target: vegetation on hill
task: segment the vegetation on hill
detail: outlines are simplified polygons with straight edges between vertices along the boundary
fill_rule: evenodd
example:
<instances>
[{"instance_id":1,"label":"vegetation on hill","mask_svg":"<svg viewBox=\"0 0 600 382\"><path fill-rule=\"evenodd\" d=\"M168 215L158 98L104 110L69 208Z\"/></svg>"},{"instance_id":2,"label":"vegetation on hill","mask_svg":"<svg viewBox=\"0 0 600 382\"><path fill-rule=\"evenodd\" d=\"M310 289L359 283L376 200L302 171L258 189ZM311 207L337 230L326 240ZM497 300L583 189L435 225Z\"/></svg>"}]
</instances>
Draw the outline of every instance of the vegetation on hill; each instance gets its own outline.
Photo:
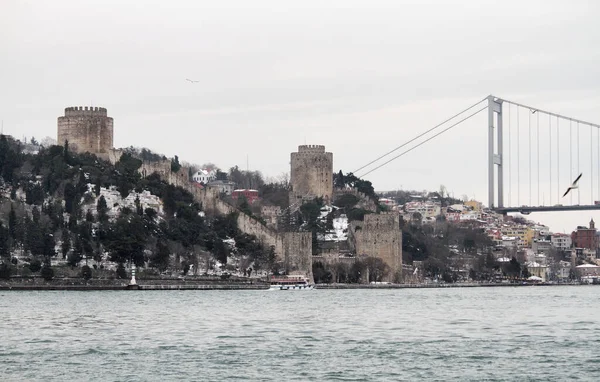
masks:
<instances>
[{"instance_id":1,"label":"vegetation on hill","mask_svg":"<svg viewBox=\"0 0 600 382\"><path fill-rule=\"evenodd\" d=\"M0 204L0 253L2 266L0 276L7 277L17 269L27 269L29 273L40 273L45 279L51 279L54 275L53 259L65 259L69 266L74 267L84 262L92 266L83 269L81 277L92 278L92 268L99 270L110 264L117 264L117 275L125 277L125 265L130 262L157 272L174 272L187 273L191 268L195 273L212 268L217 262L230 271L240 270L243 274L275 266L274 251L261 245L256 237L244 234L238 229L235 215L207 218L202 212L202 208L186 190L167 184L155 174L142 179L138 171L142 162L127 150L114 166L89 154L74 154L68 150L68 145L43 148L36 154L22 154L20 143L5 136L0 136L0 184L2 188L2 198ZM161 198L164 214L152 208L143 209L138 195L132 208L109 206L101 191L115 186L123 199L133 192L147 191Z\"/></svg>"}]
</instances>

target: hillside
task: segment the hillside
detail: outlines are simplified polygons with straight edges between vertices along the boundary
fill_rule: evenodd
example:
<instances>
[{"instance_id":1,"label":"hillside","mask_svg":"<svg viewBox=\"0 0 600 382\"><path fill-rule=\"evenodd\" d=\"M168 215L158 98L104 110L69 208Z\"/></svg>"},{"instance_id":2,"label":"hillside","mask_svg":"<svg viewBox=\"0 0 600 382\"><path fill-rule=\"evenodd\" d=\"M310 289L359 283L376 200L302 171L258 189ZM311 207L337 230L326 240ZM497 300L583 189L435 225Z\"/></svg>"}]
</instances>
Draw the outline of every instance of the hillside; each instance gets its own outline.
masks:
<instances>
[{"instance_id":1,"label":"hillside","mask_svg":"<svg viewBox=\"0 0 600 382\"><path fill-rule=\"evenodd\" d=\"M0 136L0 263L0 276L40 274L47 279L60 275L79 275L86 278L101 274L105 277L127 277L125 270L127 264L134 263L148 274L232 274L247 275L276 266L272 248L264 248L255 237L240 232L234 215L209 218L187 190L167 184L154 174L142 179L138 171L142 162L127 152L114 166L89 154L77 155L60 146L40 147L39 151L24 151L21 143L6 136Z\"/></svg>"}]
</instances>

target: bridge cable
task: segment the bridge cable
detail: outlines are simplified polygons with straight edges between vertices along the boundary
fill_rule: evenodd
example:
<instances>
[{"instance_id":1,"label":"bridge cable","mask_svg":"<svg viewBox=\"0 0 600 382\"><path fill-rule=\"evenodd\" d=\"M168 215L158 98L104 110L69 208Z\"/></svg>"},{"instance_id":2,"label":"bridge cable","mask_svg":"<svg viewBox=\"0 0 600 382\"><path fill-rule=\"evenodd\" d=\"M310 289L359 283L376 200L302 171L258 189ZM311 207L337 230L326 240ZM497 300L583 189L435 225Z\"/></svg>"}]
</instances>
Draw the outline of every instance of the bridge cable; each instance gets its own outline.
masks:
<instances>
[{"instance_id":1,"label":"bridge cable","mask_svg":"<svg viewBox=\"0 0 600 382\"><path fill-rule=\"evenodd\" d=\"M529 156L529 169L528 173L529 177L529 204L531 207L532 203L532 186L531 165L532 160L531 153L531 115L532 111L531 109L529 114L528 112L528 132L529 138L528 136Z\"/></svg>"},{"instance_id":2,"label":"bridge cable","mask_svg":"<svg viewBox=\"0 0 600 382\"><path fill-rule=\"evenodd\" d=\"M569 127L570 127L569 131L570 135L569 144L570 142L570 146L569 153L570 159L569 166L570 164L569 178L571 182L573 180L572 169L572 121L570 121ZM573 196L571 192L570 197L570 203L572 206L573 202Z\"/></svg>"},{"instance_id":3,"label":"bridge cable","mask_svg":"<svg viewBox=\"0 0 600 382\"><path fill-rule=\"evenodd\" d=\"M378 166L361 175L361 178L369 174L391 162L400 157L421 146L426 143L444 133L469 119L488 108L488 106L484 106L484 107L455 123L434 135L421 142L409 149L403 152L389 160Z\"/></svg>"},{"instance_id":4,"label":"bridge cable","mask_svg":"<svg viewBox=\"0 0 600 382\"><path fill-rule=\"evenodd\" d=\"M593 155L594 149L593 142L592 140L594 128L591 124L590 127L590 185L592 186L590 192L591 190L591 195L590 195L592 199L590 205L594 204L594 153Z\"/></svg>"},{"instance_id":5,"label":"bridge cable","mask_svg":"<svg viewBox=\"0 0 600 382\"><path fill-rule=\"evenodd\" d=\"M538 112L537 117L537 133L536 137L537 145L537 201L538 205L542 205L540 203L540 137L539 120L539 116L540 114Z\"/></svg>"},{"instance_id":6,"label":"bridge cable","mask_svg":"<svg viewBox=\"0 0 600 382\"><path fill-rule=\"evenodd\" d=\"M557 126L556 124L557 137L556 142L557 140L557 196L558 200L560 201L560 192L561 194L560 185L560 150L559 148L560 144L559 123L559 118L557 115ZM558 205L562 203L558 202Z\"/></svg>"},{"instance_id":7,"label":"bridge cable","mask_svg":"<svg viewBox=\"0 0 600 382\"><path fill-rule=\"evenodd\" d=\"M598 199L596 200L600 200L600 134L600 129L596 128L597 136L597 149L598 159L597 163L599 164L597 167L598 173Z\"/></svg>"},{"instance_id":8,"label":"bridge cable","mask_svg":"<svg viewBox=\"0 0 600 382\"><path fill-rule=\"evenodd\" d=\"M449 118L430 129L406 142L390 151L373 160L365 165L355 170L353 173L356 173L394 152L411 143L429 133L435 130L448 122L454 119L480 104L481 102L485 101L489 98L486 97L481 100L466 109L465 109Z\"/></svg>"},{"instance_id":9,"label":"bridge cable","mask_svg":"<svg viewBox=\"0 0 600 382\"><path fill-rule=\"evenodd\" d=\"M552 133L551 120L551 116L552 115L548 114L549 122L549 154L550 158L549 163L549 199L550 207L552 204Z\"/></svg>"},{"instance_id":10,"label":"bridge cable","mask_svg":"<svg viewBox=\"0 0 600 382\"><path fill-rule=\"evenodd\" d=\"M519 110L520 112L520 108L517 104L517 205L520 205L520 169L521 165L520 160L520 117Z\"/></svg>"},{"instance_id":11,"label":"bridge cable","mask_svg":"<svg viewBox=\"0 0 600 382\"><path fill-rule=\"evenodd\" d=\"M580 174L580 126L578 121L577 124L577 173ZM580 204L580 190L578 187L577 191L578 195L578 204Z\"/></svg>"},{"instance_id":12,"label":"bridge cable","mask_svg":"<svg viewBox=\"0 0 600 382\"><path fill-rule=\"evenodd\" d=\"M508 109L508 162L509 166L508 177L508 182L509 186L508 191L508 202L509 206L512 206L511 201L511 188L512 190L511 181L512 176L511 170L512 172L511 159L511 108L512 104L508 103L509 108Z\"/></svg>"}]
</instances>

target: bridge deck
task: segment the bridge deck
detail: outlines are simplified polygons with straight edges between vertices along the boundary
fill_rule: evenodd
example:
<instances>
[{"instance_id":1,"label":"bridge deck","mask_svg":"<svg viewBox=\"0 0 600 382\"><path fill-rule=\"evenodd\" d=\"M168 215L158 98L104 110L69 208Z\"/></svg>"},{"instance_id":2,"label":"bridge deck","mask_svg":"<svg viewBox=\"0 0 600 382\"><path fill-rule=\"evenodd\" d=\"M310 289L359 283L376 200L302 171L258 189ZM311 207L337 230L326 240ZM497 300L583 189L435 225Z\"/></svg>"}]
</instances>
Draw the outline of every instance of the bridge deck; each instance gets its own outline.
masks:
<instances>
[{"instance_id":1,"label":"bridge deck","mask_svg":"<svg viewBox=\"0 0 600 382\"><path fill-rule=\"evenodd\" d=\"M595 205L579 205L565 206L561 205L549 206L532 206L510 207L493 208L495 212L504 214L518 212L518 213L527 214L534 212L546 212L569 211L598 210L600 210L600 204Z\"/></svg>"}]
</instances>

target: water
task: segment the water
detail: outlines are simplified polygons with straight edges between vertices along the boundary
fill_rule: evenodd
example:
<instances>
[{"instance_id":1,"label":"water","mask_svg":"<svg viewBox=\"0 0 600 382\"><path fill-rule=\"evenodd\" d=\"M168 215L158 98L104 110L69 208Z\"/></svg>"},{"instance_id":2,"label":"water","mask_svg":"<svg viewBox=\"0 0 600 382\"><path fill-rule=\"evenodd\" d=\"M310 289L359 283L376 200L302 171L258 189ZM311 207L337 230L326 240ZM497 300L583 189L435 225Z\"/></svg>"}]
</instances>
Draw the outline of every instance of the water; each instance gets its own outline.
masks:
<instances>
[{"instance_id":1,"label":"water","mask_svg":"<svg viewBox=\"0 0 600 382\"><path fill-rule=\"evenodd\" d=\"M600 381L600 329L598 323L600 287L584 287L529 287L374 290L319 290L303 292L251 291L0 292L0 381L411 381L419 380L504 381Z\"/></svg>"}]
</instances>

